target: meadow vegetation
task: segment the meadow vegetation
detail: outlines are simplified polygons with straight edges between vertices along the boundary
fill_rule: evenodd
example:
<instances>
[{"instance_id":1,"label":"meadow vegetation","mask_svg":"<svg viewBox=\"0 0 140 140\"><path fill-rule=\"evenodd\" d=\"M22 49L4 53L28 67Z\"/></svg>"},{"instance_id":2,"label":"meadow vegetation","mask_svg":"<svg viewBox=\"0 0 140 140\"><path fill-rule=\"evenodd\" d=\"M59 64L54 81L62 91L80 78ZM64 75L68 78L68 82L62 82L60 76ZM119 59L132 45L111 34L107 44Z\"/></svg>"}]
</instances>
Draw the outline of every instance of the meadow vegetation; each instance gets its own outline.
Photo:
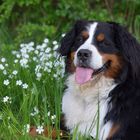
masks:
<instances>
[{"instance_id":1,"label":"meadow vegetation","mask_svg":"<svg viewBox=\"0 0 140 140\"><path fill-rule=\"evenodd\" d=\"M60 126L61 102L63 93L65 76L64 71L65 66L63 57L60 57L56 50L58 49L60 40L70 28L70 27L76 20L83 19L106 21L112 21L117 22L127 27L129 31L135 35L138 40L140 40L140 0L88 0L68 0L70 1L62 0L18 0L2 0L0 3L0 140L30 140L35 138L29 135L30 127L36 127L36 133L39 135L34 139L40 140L51 139L52 130L51 126L58 130ZM48 128L48 138L42 135L46 127ZM71 136L67 135L67 139L76 139L76 132ZM79 140L85 140L84 137L79 136ZM61 139L58 131L57 139Z\"/></svg>"}]
</instances>

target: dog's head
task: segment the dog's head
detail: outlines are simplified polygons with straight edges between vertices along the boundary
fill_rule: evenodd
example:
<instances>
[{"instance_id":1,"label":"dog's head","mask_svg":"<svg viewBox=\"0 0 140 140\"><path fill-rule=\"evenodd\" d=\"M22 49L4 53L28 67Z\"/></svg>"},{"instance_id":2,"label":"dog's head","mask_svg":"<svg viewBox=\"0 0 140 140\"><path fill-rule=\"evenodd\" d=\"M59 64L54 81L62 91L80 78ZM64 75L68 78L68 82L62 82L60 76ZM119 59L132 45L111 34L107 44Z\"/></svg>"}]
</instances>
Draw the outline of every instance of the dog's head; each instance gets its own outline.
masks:
<instances>
[{"instance_id":1,"label":"dog's head","mask_svg":"<svg viewBox=\"0 0 140 140\"><path fill-rule=\"evenodd\" d=\"M70 73L76 73L76 80L78 84L83 84L90 80L94 79L94 76L99 74L100 73L107 77L115 79L124 80L128 75L133 78L137 78L137 76L140 76L139 73L140 69L140 47L135 38L123 27L118 24L111 22L104 22L82 21L77 21L74 25L73 27L65 36L61 41L61 46L59 50L59 51L62 56L66 56L66 71Z\"/></svg>"}]
</instances>

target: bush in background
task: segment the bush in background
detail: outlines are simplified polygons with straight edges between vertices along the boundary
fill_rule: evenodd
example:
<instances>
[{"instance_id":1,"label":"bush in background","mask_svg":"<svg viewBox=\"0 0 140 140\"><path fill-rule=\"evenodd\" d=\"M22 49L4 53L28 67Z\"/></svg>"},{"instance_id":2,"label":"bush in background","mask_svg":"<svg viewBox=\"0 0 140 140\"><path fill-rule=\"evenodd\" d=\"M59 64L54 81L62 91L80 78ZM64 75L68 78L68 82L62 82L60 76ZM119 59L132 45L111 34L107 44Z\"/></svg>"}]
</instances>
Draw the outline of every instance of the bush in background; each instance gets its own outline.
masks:
<instances>
[{"instance_id":1,"label":"bush in background","mask_svg":"<svg viewBox=\"0 0 140 140\"><path fill-rule=\"evenodd\" d=\"M1 44L10 43L14 43L18 44L22 42L27 42L32 41L41 42L43 37L53 38L51 37L58 39L61 33L66 31L75 20L80 19L86 19L104 21L113 21L118 22L128 27L131 32L135 33L136 36L139 37L140 31L140 1L136 0L117 0L119 1L111 0L76 0L72 0L68 1L64 0L21 0L4 0L0 2L0 26L1 24L0 33L0 37L1 35L0 42Z\"/></svg>"}]
</instances>

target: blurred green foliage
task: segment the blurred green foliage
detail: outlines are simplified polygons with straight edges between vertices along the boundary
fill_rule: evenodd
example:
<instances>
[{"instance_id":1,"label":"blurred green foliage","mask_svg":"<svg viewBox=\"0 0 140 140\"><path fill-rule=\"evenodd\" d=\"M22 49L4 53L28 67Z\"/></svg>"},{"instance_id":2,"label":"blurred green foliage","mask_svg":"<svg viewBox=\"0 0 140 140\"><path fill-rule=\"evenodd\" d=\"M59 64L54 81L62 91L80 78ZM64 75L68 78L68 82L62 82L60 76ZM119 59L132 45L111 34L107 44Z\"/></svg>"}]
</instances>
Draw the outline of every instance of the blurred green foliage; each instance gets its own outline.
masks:
<instances>
[{"instance_id":1,"label":"blurred green foliage","mask_svg":"<svg viewBox=\"0 0 140 140\"><path fill-rule=\"evenodd\" d=\"M22 42L26 42L33 41L38 42L42 41L42 39L46 37L56 39L63 33L67 31L71 24L73 24L76 20L81 19L86 19L104 21L113 21L118 22L128 27L131 32L135 34L138 39L140 38L140 0L68 0L70 1L64 0L1 0L0 3L0 44L14 43L18 44Z\"/></svg>"}]
</instances>

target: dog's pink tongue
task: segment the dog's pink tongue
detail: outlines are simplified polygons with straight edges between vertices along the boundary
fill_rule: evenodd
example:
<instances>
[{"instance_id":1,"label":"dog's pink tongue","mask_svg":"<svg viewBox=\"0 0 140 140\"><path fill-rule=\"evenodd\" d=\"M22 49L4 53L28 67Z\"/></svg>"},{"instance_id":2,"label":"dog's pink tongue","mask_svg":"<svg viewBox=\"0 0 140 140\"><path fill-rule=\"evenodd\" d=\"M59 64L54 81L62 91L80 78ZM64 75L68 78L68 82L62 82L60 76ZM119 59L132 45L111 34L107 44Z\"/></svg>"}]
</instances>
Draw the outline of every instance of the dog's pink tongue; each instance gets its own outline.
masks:
<instances>
[{"instance_id":1,"label":"dog's pink tongue","mask_svg":"<svg viewBox=\"0 0 140 140\"><path fill-rule=\"evenodd\" d=\"M76 73L75 78L77 83L79 84L83 84L90 80L92 78L93 70L94 69L89 68L77 67L76 69Z\"/></svg>"}]
</instances>

